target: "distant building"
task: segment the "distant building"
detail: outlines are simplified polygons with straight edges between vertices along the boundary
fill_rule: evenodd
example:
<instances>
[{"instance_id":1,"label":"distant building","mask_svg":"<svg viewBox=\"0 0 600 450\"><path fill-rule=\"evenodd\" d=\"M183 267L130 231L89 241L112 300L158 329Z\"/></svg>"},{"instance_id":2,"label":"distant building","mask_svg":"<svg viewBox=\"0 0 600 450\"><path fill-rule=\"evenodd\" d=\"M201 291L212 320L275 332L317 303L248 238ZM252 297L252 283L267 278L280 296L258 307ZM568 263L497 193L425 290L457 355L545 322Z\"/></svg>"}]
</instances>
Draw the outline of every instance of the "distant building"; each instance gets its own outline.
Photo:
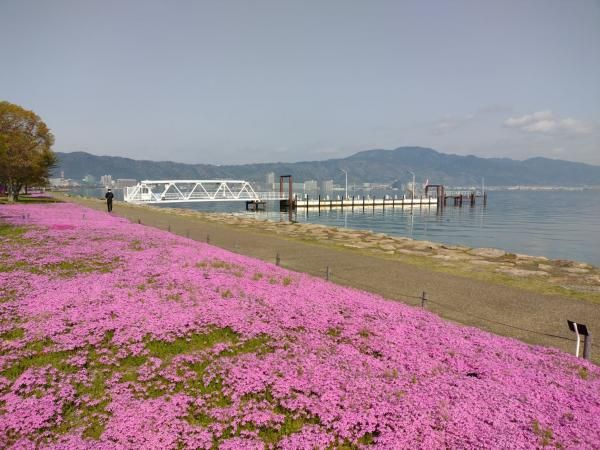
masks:
<instances>
[{"instance_id":1,"label":"distant building","mask_svg":"<svg viewBox=\"0 0 600 450\"><path fill-rule=\"evenodd\" d=\"M126 187L130 187L134 186L138 184L138 181L135 179L117 179L114 184L115 189L121 189Z\"/></svg>"},{"instance_id":2,"label":"distant building","mask_svg":"<svg viewBox=\"0 0 600 450\"><path fill-rule=\"evenodd\" d=\"M62 178L49 178L49 183L52 188L64 188L73 187L80 186L78 185L80 184L75 181L70 179L66 179L61 177Z\"/></svg>"},{"instance_id":3,"label":"distant building","mask_svg":"<svg viewBox=\"0 0 600 450\"><path fill-rule=\"evenodd\" d=\"M66 187L67 184L65 179L61 177L59 178L49 178L49 183L51 187Z\"/></svg>"},{"instance_id":4,"label":"distant building","mask_svg":"<svg viewBox=\"0 0 600 450\"><path fill-rule=\"evenodd\" d=\"M112 187L113 182L112 180L112 176L110 175L102 175L100 179L100 183L105 187Z\"/></svg>"},{"instance_id":5,"label":"distant building","mask_svg":"<svg viewBox=\"0 0 600 450\"><path fill-rule=\"evenodd\" d=\"M304 193L304 183L292 183L292 190L294 194L298 195L298 197L302 197ZM289 188L288 187L286 184L284 187L284 191L285 191Z\"/></svg>"},{"instance_id":6,"label":"distant building","mask_svg":"<svg viewBox=\"0 0 600 450\"><path fill-rule=\"evenodd\" d=\"M333 180L325 180L321 182L321 190L320 190L322 195L332 195L334 186Z\"/></svg>"},{"instance_id":7,"label":"distant building","mask_svg":"<svg viewBox=\"0 0 600 450\"><path fill-rule=\"evenodd\" d=\"M267 190L275 190L276 186L275 185L275 173L273 172L271 172L266 174L265 182Z\"/></svg>"},{"instance_id":8,"label":"distant building","mask_svg":"<svg viewBox=\"0 0 600 450\"><path fill-rule=\"evenodd\" d=\"M96 181L95 177L92 175L88 174L83 178L83 182L87 184L94 184Z\"/></svg>"},{"instance_id":9,"label":"distant building","mask_svg":"<svg viewBox=\"0 0 600 450\"><path fill-rule=\"evenodd\" d=\"M318 194L318 184L316 180L308 180L304 182L304 193L310 195L308 196L313 196Z\"/></svg>"}]
</instances>

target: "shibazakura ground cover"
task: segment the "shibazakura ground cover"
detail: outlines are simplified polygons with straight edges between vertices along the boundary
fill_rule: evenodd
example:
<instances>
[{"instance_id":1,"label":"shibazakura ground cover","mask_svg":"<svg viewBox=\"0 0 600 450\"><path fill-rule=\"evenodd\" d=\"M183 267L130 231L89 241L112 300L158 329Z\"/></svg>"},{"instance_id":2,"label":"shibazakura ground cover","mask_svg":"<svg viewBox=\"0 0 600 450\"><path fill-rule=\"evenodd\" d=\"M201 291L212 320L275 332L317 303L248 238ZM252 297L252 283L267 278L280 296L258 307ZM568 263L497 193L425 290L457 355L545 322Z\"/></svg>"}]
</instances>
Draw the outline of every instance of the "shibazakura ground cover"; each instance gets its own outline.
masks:
<instances>
[{"instance_id":1,"label":"shibazakura ground cover","mask_svg":"<svg viewBox=\"0 0 600 450\"><path fill-rule=\"evenodd\" d=\"M600 368L566 354L444 322L432 314L203 244L69 204L0 206L0 366L0 448L220 448L224 449L303 448L600 448Z\"/></svg>"}]
</instances>

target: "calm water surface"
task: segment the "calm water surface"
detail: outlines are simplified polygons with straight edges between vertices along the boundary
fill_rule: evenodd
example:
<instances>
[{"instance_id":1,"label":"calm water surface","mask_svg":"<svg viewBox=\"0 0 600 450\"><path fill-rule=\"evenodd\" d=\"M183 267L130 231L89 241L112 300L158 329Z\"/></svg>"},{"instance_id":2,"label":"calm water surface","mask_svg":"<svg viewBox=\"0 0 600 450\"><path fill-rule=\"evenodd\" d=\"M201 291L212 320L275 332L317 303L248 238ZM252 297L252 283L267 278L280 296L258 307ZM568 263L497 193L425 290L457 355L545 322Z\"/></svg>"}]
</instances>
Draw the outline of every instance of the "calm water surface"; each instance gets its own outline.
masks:
<instances>
[{"instance_id":1,"label":"calm water surface","mask_svg":"<svg viewBox=\"0 0 600 450\"><path fill-rule=\"evenodd\" d=\"M453 244L461 244L473 247L490 247L501 248L512 252L546 256L551 258L578 260L600 265L600 191L495 191L489 193L487 208L480 205L473 207L465 206L461 208L450 206L439 212L436 208L394 209L366 208L364 214L362 208L340 209L298 210L294 218L299 222L307 222L365 230ZM287 220L287 215L278 212L275 204L269 205L267 212L245 212L243 203L218 203L210 204L194 203L186 205L182 204L177 207L206 211L230 212L248 215L261 219Z\"/></svg>"}]
</instances>

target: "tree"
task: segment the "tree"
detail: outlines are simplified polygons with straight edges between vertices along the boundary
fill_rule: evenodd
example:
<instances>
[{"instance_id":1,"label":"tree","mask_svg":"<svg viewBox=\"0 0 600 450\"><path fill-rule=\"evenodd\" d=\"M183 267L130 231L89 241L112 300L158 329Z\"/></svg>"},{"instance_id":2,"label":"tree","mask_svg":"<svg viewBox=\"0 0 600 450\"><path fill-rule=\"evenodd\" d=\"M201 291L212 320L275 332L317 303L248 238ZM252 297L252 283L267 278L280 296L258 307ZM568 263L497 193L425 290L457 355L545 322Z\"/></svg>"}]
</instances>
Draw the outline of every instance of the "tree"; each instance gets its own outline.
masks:
<instances>
[{"instance_id":1,"label":"tree","mask_svg":"<svg viewBox=\"0 0 600 450\"><path fill-rule=\"evenodd\" d=\"M47 183L50 169L56 164L57 159L51 148L54 142L54 137L47 126L38 115L17 105L1 100L0 105L0 183L6 186L10 201L18 200L19 193L24 186L43 185Z\"/></svg>"}]
</instances>

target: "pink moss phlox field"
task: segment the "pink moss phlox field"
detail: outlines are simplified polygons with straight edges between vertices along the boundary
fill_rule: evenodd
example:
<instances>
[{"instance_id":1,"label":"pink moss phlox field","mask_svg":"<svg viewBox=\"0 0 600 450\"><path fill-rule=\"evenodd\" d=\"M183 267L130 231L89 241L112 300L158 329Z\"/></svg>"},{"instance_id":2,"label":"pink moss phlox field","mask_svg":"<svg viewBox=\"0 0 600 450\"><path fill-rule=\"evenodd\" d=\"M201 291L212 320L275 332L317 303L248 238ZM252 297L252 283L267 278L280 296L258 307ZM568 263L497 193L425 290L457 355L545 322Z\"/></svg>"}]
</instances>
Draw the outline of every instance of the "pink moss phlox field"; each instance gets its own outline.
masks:
<instances>
[{"instance_id":1,"label":"pink moss phlox field","mask_svg":"<svg viewBox=\"0 0 600 450\"><path fill-rule=\"evenodd\" d=\"M537 347L442 321L433 314L233 253L130 222L117 217L68 204L0 206L0 220L13 225L0 239L0 448L113 449L150 448L295 449L332 448L538 448L545 447L600 449L600 370L596 366L556 350Z\"/></svg>"}]
</instances>

